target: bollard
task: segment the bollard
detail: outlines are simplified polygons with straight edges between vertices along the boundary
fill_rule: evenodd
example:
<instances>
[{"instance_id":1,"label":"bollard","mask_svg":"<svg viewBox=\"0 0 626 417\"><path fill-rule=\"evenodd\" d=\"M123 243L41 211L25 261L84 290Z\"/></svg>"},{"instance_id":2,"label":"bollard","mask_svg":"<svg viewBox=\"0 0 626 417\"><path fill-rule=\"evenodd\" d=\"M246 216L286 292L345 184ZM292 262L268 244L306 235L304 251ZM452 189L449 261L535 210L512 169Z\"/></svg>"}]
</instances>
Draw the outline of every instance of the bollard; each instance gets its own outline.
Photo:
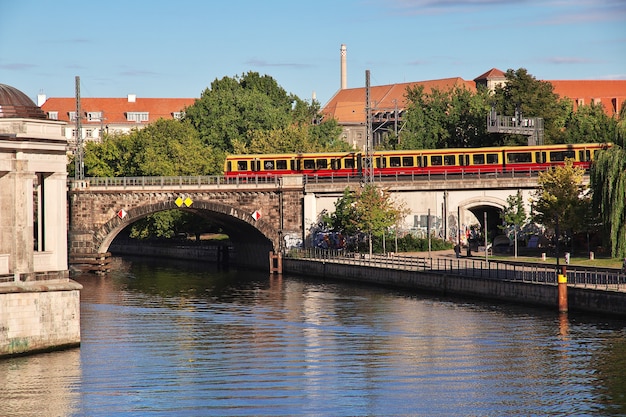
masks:
<instances>
[{"instance_id":1,"label":"bollard","mask_svg":"<svg viewBox=\"0 0 626 417\"><path fill-rule=\"evenodd\" d=\"M563 266L562 273L558 275L558 302L559 312L563 313L568 311L567 288L567 281L566 268L567 267Z\"/></svg>"},{"instance_id":2,"label":"bollard","mask_svg":"<svg viewBox=\"0 0 626 417\"><path fill-rule=\"evenodd\" d=\"M541 256L542 260L542 261L546 261L546 254L544 251Z\"/></svg>"},{"instance_id":3,"label":"bollard","mask_svg":"<svg viewBox=\"0 0 626 417\"><path fill-rule=\"evenodd\" d=\"M594 260L594 253L592 250L589 254L589 258L590 260Z\"/></svg>"}]
</instances>

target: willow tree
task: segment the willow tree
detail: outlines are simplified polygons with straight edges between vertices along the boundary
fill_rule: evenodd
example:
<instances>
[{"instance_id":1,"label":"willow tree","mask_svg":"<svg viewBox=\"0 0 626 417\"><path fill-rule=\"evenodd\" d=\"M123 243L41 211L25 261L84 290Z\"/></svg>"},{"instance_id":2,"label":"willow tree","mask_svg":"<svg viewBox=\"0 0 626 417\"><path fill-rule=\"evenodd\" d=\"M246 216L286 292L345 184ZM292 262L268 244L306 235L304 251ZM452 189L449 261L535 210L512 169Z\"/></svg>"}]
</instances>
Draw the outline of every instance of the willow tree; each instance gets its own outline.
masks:
<instances>
[{"instance_id":1,"label":"willow tree","mask_svg":"<svg viewBox=\"0 0 626 417\"><path fill-rule=\"evenodd\" d=\"M593 193L592 203L595 210L599 213L605 233L604 238L609 240L612 257L626 257L626 101L622 106L619 120L615 143L611 148L601 151L597 155L590 174L590 187Z\"/></svg>"}]
</instances>

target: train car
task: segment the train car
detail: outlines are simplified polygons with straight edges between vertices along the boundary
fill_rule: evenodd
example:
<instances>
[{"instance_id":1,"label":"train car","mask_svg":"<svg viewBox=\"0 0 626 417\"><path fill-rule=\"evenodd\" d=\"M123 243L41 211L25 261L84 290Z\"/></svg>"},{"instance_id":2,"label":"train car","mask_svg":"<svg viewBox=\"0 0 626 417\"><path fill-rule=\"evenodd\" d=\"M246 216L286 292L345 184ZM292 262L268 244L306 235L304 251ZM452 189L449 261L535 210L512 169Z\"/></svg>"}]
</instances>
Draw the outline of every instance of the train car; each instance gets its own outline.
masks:
<instances>
[{"instance_id":1,"label":"train car","mask_svg":"<svg viewBox=\"0 0 626 417\"><path fill-rule=\"evenodd\" d=\"M378 176L457 174L517 172L528 172L545 170L552 166L564 164L566 159L572 159L575 166L588 169L598 151L610 147L610 143L593 143L589 144L571 144L499 147L378 151L373 154L374 173ZM224 172L227 177L250 176L279 176L289 174L297 174L321 177L344 177L361 175L364 164L364 155L357 152L335 152L331 153L308 153L229 155L225 161Z\"/></svg>"}]
</instances>

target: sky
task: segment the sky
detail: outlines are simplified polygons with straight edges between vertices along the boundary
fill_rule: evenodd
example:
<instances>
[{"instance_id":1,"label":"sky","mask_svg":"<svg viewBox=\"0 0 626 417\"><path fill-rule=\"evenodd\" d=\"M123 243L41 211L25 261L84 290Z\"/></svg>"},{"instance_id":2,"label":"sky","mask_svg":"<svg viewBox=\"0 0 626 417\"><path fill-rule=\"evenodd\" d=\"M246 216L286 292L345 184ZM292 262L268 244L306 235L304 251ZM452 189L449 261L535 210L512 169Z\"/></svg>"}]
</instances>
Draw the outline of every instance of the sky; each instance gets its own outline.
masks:
<instances>
[{"instance_id":1,"label":"sky","mask_svg":"<svg viewBox=\"0 0 626 417\"><path fill-rule=\"evenodd\" d=\"M54 97L75 97L75 76L80 76L80 97L125 97L129 94L157 98L197 98L217 79L240 76L250 71L269 75L288 92L308 101L314 96L324 106L340 88L340 47L345 43L347 50L347 88L365 87L365 71L370 70L371 86L457 77L470 81L494 67L503 70L524 68L538 80L585 80L626 79L626 0L221 0L109 0L105 1L49 0L0 0L0 83L17 88L35 101L38 94Z\"/></svg>"}]
</instances>

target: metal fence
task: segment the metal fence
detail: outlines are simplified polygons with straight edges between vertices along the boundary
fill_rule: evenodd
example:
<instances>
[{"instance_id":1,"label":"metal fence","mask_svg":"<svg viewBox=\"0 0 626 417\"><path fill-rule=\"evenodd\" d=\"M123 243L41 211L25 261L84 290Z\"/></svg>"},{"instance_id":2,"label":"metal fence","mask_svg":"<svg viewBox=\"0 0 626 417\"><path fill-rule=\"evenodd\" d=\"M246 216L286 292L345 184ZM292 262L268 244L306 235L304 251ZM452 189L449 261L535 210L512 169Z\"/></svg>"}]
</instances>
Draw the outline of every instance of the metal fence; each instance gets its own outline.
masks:
<instances>
[{"instance_id":1,"label":"metal fence","mask_svg":"<svg viewBox=\"0 0 626 417\"><path fill-rule=\"evenodd\" d=\"M558 276L556 267L552 265L510 263L502 262L490 262L483 259L467 258L460 258L376 255L347 252L340 250L328 250L313 248L308 248L301 250L293 250L284 255L288 257L370 267L415 271L422 271L435 272L464 277L498 280L516 281L543 284L556 285ZM626 275L618 271L588 269L590 268L579 269L569 266L566 274L569 285L586 288L615 291L626 291Z\"/></svg>"},{"instance_id":2,"label":"metal fence","mask_svg":"<svg viewBox=\"0 0 626 417\"><path fill-rule=\"evenodd\" d=\"M222 176L143 176L141 177L90 177L77 181L71 180L70 183L78 185L80 187L144 187L148 186L169 187L189 186L220 185L259 184L279 185L280 177L258 176L246 176L229 178Z\"/></svg>"}]
</instances>

